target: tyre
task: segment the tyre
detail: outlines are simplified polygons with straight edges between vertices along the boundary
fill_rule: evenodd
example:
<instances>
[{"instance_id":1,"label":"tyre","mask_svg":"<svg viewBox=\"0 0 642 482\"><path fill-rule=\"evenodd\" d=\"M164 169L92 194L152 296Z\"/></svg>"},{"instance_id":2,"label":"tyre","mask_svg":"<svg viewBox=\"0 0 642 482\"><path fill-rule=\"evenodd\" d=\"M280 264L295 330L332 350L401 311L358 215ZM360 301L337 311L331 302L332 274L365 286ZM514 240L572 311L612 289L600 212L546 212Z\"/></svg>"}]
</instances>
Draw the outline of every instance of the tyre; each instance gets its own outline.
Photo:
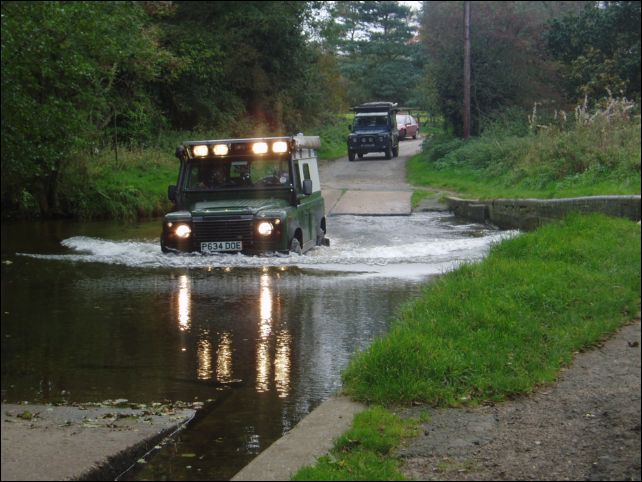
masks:
<instances>
[{"instance_id":1,"label":"tyre","mask_svg":"<svg viewBox=\"0 0 642 482\"><path fill-rule=\"evenodd\" d=\"M298 238L294 237L291 242L290 245L290 253L295 253L299 255L303 254L302 253L302 248Z\"/></svg>"},{"instance_id":2,"label":"tyre","mask_svg":"<svg viewBox=\"0 0 642 482\"><path fill-rule=\"evenodd\" d=\"M385 158L386 160L390 160L392 158L392 154L393 154L391 146L388 146L385 151Z\"/></svg>"},{"instance_id":3,"label":"tyre","mask_svg":"<svg viewBox=\"0 0 642 482\"><path fill-rule=\"evenodd\" d=\"M348 151L348 158L350 162L351 162L355 160L355 152L353 151Z\"/></svg>"},{"instance_id":4,"label":"tyre","mask_svg":"<svg viewBox=\"0 0 642 482\"><path fill-rule=\"evenodd\" d=\"M358 156L359 159L363 159L364 155L363 153L359 153Z\"/></svg>"},{"instance_id":5,"label":"tyre","mask_svg":"<svg viewBox=\"0 0 642 482\"><path fill-rule=\"evenodd\" d=\"M399 153L399 145L392 149L393 157L398 157Z\"/></svg>"},{"instance_id":6,"label":"tyre","mask_svg":"<svg viewBox=\"0 0 642 482\"><path fill-rule=\"evenodd\" d=\"M165 238L163 234L161 234L160 243L160 245L162 253L168 253L172 252L166 245Z\"/></svg>"}]
</instances>

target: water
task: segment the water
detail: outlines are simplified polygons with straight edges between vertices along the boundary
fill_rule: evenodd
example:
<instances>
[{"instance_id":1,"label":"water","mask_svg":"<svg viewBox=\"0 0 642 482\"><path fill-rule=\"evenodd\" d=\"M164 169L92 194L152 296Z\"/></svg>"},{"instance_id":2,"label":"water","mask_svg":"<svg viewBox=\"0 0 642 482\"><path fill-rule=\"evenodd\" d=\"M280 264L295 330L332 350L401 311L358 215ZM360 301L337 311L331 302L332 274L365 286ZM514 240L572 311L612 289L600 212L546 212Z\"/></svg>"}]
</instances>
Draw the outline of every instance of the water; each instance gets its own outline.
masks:
<instances>
[{"instance_id":1,"label":"water","mask_svg":"<svg viewBox=\"0 0 642 482\"><path fill-rule=\"evenodd\" d=\"M376 336L383 334L399 305L417 295L424 281L465 261L482 257L492 243L510 234L479 225L458 223L451 215L433 213L401 217L332 217L328 221L331 246L316 248L307 254L252 257L234 254L212 255L163 255L158 244L159 221L139 225L56 223L3 224L2 228L2 399L7 401L56 402L86 402L121 398L143 403L170 400L206 402L204 407L190 427L173 443L151 458L142 470L128 474L123 478L187 480L226 480L341 387L340 373L354 353L367 347Z\"/></svg>"}]
</instances>

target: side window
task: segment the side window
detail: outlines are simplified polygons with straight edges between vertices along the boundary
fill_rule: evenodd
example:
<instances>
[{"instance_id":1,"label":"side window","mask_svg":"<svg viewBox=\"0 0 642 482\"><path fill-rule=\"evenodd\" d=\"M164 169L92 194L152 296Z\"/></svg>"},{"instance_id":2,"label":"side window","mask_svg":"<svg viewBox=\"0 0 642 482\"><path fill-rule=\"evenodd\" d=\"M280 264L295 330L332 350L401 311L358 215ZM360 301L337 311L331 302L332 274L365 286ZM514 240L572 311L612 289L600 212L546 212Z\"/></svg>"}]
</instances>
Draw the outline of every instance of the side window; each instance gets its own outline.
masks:
<instances>
[{"instance_id":1,"label":"side window","mask_svg":"<svg viewBox=\"0 0 642 482\"><path fill-rule=\"evenodd\" d=\"M306 180L311 179L311 172L309 162L303 161L304 162L299 162L298 166L299 176L298 183L299 189L303 190L303 182Z\"/></svg>"}]
</instances>

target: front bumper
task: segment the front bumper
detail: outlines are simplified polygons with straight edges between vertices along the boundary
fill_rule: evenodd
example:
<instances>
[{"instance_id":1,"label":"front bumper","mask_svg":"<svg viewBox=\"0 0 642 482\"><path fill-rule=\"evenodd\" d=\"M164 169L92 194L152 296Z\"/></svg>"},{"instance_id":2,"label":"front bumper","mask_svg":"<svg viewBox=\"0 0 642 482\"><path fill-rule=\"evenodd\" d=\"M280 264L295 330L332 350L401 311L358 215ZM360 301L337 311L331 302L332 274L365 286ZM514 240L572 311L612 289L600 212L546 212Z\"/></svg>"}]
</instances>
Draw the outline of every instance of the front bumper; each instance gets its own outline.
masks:
<instances>
[{"instance_id":1,"label":"front bumper","mask_svg":"<svg viewBox=\"0 0 642 482\"><path fill-rule=\"evenodd\" d=\"M373 152L384 152L391 147L391 142L389 136L375 135L360 135L353 137L348 138L348 150L359 154L363 154Z\"/></svg>"},{"instance_id":2,"label":"front bumper","mask_svg":"<svg viewBox=\"0 0 642 482\"><path fill-rule=\"evenodd\" d=\"M182 238L176 235L173 228L181 222L164 222L161 237L161 247L164 252L201 252L201 243L212 242L242 241L242 253L253 254L280 251L288 251L287 236L283 234L282 223L274 223L274 229L270 235L264 236L259 234L257 228L259 223L266 219L256 219L251 216L235 216L233 217L212 217L194 218L189 222L182 223L190 226L191 230L190 236Z\"/></svg>"}]
</instances>

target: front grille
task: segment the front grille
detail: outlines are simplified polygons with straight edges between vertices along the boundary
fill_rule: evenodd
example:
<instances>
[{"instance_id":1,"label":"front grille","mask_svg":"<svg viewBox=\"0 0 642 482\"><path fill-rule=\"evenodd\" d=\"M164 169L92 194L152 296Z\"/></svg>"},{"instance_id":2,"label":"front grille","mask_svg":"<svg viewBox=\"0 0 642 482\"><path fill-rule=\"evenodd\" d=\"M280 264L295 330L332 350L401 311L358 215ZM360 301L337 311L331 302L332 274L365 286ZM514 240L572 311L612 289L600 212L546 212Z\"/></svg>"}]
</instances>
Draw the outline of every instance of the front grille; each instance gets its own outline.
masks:
<instances>
[{"instance_id":1,"label":"front grille","mask_svg":"<svg viewBox=\"0 0 642 482\"><path fill-rule=\"evenodd\" d=\"M201 221L194 220L193 224L194 240L198 242L211 241L233 241L240 240L246 242L250 242L253 237L253 219L248 219L205 218Z\"/></svg>"}]
</instances>

